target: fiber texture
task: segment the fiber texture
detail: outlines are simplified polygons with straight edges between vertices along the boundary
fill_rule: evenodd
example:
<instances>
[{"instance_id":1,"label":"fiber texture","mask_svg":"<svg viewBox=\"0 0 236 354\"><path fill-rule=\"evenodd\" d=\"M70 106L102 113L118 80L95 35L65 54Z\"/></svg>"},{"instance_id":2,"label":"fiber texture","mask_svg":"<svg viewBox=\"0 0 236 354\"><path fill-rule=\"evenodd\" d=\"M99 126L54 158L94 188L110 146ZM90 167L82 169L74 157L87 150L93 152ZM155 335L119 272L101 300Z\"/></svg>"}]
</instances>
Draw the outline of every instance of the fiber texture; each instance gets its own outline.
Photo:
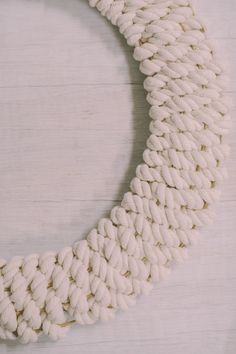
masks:
<instances>
[{"instance_id":1,"label":"fiber texture","mask_svg":"<svg viewBox=\"0 0 236 354\"><path fill-rule=\"evenodd\" d=\"M147 92L147 100L150 104L150 135L147 140L142 163L137 166L136 175L131 181L129 191L125 193L120 204L112 208L109 218L102 218L96 227L89 232L87 239L78 241L71 247L67 247L57 252L47 252L43 254L32 254L26 257L13 257L10 261L0 260L0 337L4 339L19 339L22 343L35 342L42 333L55 340L63 336L72 323L76 322L82 325L112 318L118 309L125 309L134 304L137 296L143 293L148 293L154 283L163 277L169 270L173 262L185 259L187 246L193 244L199 237L197 229L211 219L209 206L218 197L218 185L225 175L223 163L228 152L228 146L223 141L223 137L227 131L227 110L222 101L222 91L220 83L221 69L215 62L212 48L205 36L205 31L200 21L196 18L188 0L89 0L90 6L95 7L115 25L134 49L133 57L140 63L140 71L145 74L144 87Z\"/></svg>"}]
</instances>

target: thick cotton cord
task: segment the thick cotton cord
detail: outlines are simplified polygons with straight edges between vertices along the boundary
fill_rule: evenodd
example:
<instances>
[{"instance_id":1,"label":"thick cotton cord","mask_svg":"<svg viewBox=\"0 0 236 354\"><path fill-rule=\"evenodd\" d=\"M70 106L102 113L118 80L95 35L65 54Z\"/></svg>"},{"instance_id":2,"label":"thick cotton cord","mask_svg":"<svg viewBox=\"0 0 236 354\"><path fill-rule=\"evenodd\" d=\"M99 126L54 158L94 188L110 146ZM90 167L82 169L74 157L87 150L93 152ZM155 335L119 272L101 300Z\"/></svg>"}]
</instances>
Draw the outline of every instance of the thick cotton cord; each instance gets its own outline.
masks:
<instances>
[{"instance_id":1,"label":"thick cotton cord","mask_svg":"<svg viewBox=\"0 0 236 354\"><path fill-rule=\"evenodd\" d=\"M227 109L223 103L220 82L221 69L214 60L212 48L205 36L205 31L200 21L196 18L188 0L90 0L89 5L95 7L115 25L134 49L134 57L140 64L140 71L145 74L144 87L147 92L147 100L150 104L150 135L147 140L142 163L137 166L136 175L131 181L129 190L124 196L120 204L112 208L109 218L102 218L96 227L89 232L87 239L76 242L72 247L67 247L58 252L47 252L43 254L32 254L26 257L13 257L10 261L0 260L0 337L4 339L19 339L22 343L35 342L42 333L55 340L63 336L71 323L92 324L98 320L109 320L118 309L125 309L134 303L137 296L150 290L152 285L168 272L173 261L180 261L185 258L186 248L198 239L198 228L210 220L209 206L218 196L218 185L225 175L223 163L228 152L228 146L224 144L223 137L227 130Z\"/></svg>"}]
</instances>

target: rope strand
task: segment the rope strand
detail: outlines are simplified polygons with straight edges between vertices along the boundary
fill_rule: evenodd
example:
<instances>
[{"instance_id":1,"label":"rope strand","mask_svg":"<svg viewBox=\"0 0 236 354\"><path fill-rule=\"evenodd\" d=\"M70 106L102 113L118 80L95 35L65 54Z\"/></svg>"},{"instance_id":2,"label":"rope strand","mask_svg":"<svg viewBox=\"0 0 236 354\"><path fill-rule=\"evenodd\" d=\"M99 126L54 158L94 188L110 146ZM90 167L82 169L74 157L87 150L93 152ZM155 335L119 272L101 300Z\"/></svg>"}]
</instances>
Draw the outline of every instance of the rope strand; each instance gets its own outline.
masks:
<instances>
[{"instance_id":1,"label":"rope strand","mask_svg":"<svg viewBox=\"0 0 236 354\"><path fill-rule=\"evenodd\" d=\"M225 174L223 162L228 154L228 147L222 140L228 129L227 109L222 100L222 91L220 82L221 70L215 61L211 46L205 35L205 30L202 24L196 17L188 0L89 0L90 7L97 7L99 12L114 24L127 40L127 44L134 47L133 57L139 64L140 71L148 77L144 81L144 88L147 92L147 100L150 104L150 135L147 140L142 163L137 166L136 175L131 181L129 190L124 196L120 204L112 208L109 218L102 218L96 227L89 232L87 239L76 242L72 247L67 247L57 252L47 252L41 255L33 254L26 257L14 257L9 261L0 260L0 338L13 340L17 339L23 343L35 342L42 333L55 341L63 336L72 323L92 324L99 320L107 320L113 317L117 309L125 309L134 304L137 296L150 291L153 283L161 279L168 273L173 262L180 262L186 258L187 246L196 243L199 237L197 229L212 218L208 207L218 198L218 187Z\"/></svg>"}]
</instances>

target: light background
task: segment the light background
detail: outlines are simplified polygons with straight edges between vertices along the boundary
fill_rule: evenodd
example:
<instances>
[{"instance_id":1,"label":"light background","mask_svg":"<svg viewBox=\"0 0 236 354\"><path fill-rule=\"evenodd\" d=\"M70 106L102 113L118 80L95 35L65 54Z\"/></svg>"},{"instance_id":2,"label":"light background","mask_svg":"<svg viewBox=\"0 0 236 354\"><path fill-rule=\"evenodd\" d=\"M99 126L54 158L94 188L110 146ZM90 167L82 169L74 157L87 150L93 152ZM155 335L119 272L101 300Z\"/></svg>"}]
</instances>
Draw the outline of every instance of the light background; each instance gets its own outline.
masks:
<instances>
[{"instance_id":1,"label":"light background","mask_svg":"<svg viewBox=\"0 0 236 354\"><path fill-rule=\"evenodd\" d=\"M133 60L132 52L116 29L95 10L90 8L85 0L0 0L0 252L5 259L14 255L57 250L85 237L101 217L108 216L110 209L120 201L135 173L135 166L142 161L142 154L148 134L148 106L142 86L143 77L138 70L138 63ZM189 260L177 266L166 280L158 284L148 297L140 298L136 306L125 312L119 312L114 320L105 324L100 323L85 327L75 325L63 340L55 343L43 338L39 343L26 346L0 342L0 353L92 354L96 353L111 354L236 354L236 174L236 133L233 126L229 139L231 143L231 157L228 162L229 178L223 186L221 201L217 204L214 223L203 230L201 243L191 251ZM208 37L215 40L220 58L224 60L229 78L227 85L227 96L232 102L232 121L234 121L236 91L236 0L195 0L195 9L208 26Z\"/></svg>"}]
</instances>

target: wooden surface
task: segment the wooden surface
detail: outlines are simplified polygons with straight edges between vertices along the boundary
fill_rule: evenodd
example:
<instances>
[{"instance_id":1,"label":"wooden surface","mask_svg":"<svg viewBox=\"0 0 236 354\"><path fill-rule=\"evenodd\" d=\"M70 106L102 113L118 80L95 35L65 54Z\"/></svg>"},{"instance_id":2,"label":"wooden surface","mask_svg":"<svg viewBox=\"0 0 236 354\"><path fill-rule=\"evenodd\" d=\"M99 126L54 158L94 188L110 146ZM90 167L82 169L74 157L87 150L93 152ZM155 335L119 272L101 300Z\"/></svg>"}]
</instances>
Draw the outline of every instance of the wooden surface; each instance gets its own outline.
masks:
<instances>
[{"instance_id":1,"label":"wooden surface","mask_svg":"<svg viewBox=\"0 0 236 354\"><path fill-rule=\"evenodd\" d=\"M57 250L85 237L89 230L94 227L101 217L108 216L111 208L121 200L123 193L127 191L136 166L142 159L142 154L148 134L148 106L142 86L143 76L139 73L137 64L132 58L132 52L116 29L105 20L97 11L90 8L85 0L0 0L0 208L0 248L2 256L9 259L12 255ZM0 342L0 353L94 354L150 354L236 354L236 348L236 194L236 133L233 126L229 139L231 143L231 157L228 162L229 178L224 185L221 200L217 205L214 223L203 230L201 242L191 251L189 260L175 268L169 277L157 285L149 297L140 298L136 306L125 312L119 312L114 320L108 323L84 327L74 326L64 339L55 343L42 339L37 343L26 347L10 343ZM232 101L232 121L234 120L236 91L236 0L195 0L195 8L208 27L208 36L215 40L219 55L224 61L229 78L226 85L228 98Z\"/></svg>"}]
</instances>

